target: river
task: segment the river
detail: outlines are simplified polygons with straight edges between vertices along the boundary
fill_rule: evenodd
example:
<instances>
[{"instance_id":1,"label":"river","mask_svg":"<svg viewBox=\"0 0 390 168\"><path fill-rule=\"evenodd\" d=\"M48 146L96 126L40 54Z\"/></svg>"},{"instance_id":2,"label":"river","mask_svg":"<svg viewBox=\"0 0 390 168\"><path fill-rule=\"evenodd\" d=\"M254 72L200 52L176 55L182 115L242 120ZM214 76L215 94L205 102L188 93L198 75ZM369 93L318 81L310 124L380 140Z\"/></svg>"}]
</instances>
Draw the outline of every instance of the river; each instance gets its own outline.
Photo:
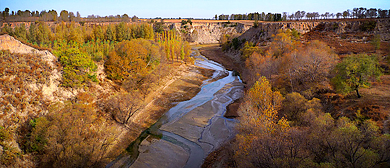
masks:
<instances>
[{"instance_id":1,"label":"river","mask_svg":"<svg viewBox=\"0 0 390 168\"><path fill-rule=\"evenodd\" d=\"M200 55L194 47L193 57L196 58L195 65L201 67L215 70L212 78L204 81L200 92L194 97L187 101L180 102L163 115L158 122L142 134L130 148L132 154L127 156L123 156L106 167L126 167L143 168L147 167L156 168L180 168L184 167L195 168L201 167L202 163L209 153L221 146L225 142L235 136L234 126L238 121L234 119L228 119L223 116L226 111L226 107L235 100L242 97L244 87L239 77L233 75L232 71L227 71L223 66Z\"/></svg>"}]
</instances>

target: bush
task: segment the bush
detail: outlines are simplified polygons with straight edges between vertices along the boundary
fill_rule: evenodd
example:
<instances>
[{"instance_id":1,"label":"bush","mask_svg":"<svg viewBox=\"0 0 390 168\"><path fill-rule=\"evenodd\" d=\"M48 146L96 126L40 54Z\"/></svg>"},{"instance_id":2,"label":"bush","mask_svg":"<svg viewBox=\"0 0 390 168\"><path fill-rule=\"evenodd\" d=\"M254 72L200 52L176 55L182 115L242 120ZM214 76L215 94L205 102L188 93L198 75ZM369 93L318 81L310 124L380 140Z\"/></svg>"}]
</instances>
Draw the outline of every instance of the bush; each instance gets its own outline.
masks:
<instances>
[{"instance_id":1,"label":"bush","mask_svg":"<svg viewBox=\"0 0 390 168\"><path fill-rule=\"evenodd\" d=\"M97 81L95 73L94 73L97 69L97 67L90 56L84 52L82 52L77 48L72 48L64 51L57 52L57 56L59 56L60 61L63 66L64 66L63 71L63 78L62 85L66 87L80 87L86 84L91 81Z\"/></svg>"},{"instance_id":2,"label":"bush","mask_svg":"<svg viewBox=\"0 0 390 168\"><path fill-rule=\"evenodd\" d=\"M257 19L256 21L255 19L253 27L256 28L258 28L259 27L259 23Z\"/></svg>"},{"instance_id":3,"label":"bush","mask_svg":"<svg viewBox=\"0 0 390 168\"><path fill-rule=\"evenodd\" d=\"M365 23L364 21L360 27L360 30L363 31L371 31L375 29L377 22L375 21L365 21Z\"/></svg>"},{"instance_id":4,"label":"bush","mask_svg":"<svg viewBox=\"0 0 390 168\"><path fill-rule=\"evenodd\" d=\"M0 167L3 165L9 166L13 165L20 154L17 150L16 148L10 146L8 142L11 140L12 133L11 133L9 129L3 128L5 127L0 126L0 146L3 148L0 148L0 154L1 152L0 159Z\"/></svg>"},{"instance_id":5,"label":"bush","mask_svg":"<svg viewBox=\"0 0 390 168\"><path fill-rule=\"evenodd\" d=\"M379 67L379 63L375 56L369 56L365 54L359 55L352 55L346 58L336 66L335 71L336 76L332 80L332 81L336 88L338 92L346 94L355 90L359 99L361 96L358 90L362 87L370 87L370 81L380 80L379 79L382 74L381 70Z\"/></svg>"},{"instance_id":6,"label":"bush","mask_svg":"<svg viewBox=\"0 0 390 168\"><path fill-rule=\"evenodd\" d=\"M113 146L116 140L115 136L118 133L114 127L107 125L107 121L96 111L94 106L89 102L87 97L87 99L82 101L83 104L73 103L75 104L68 103L65 105L59 105L53 108L48 115L36 119L31 121L29 125L34 126L31 132L31 135L26 142L27 152L37 152L41 155L37 155L37 156L41 163L40 167L101 167L118 155L112 156L112 153L108 153Z\"/></svg>"},{"instance_id":7,"label":"bush","mask_svg":"<svg viewBox=\"0 0 390 168\"><path fill-rule=\"evenodd\" d=\"M371 43L374 47L376 51L377 50L380 48L381 38L379 34L375 35L371 42Z\"/></svg>"}]
</instances>

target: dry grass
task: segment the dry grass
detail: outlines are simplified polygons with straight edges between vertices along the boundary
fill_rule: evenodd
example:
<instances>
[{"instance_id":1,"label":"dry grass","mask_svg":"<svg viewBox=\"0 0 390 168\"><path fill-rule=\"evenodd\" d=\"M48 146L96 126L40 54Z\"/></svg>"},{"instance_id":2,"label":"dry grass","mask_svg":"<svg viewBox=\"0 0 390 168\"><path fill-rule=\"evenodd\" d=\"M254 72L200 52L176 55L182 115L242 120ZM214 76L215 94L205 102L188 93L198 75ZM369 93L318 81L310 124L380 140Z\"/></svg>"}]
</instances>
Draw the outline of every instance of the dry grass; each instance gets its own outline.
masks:
<instances>
[{"instance_id":1,"label":"dry grass","mask_svg":"<svg viewBox=\"0 0 390 168\"><path fill-rule=\"evenodd\" d=\"M370 88L363 88L359 90L362 96L361 98L357 98L356 93L352 92L344 97L342 96L336 96L332 102L334 108L332 114L337 117L345 116L354 119L358 119L358 112L364 117L369 118L377 122L378 126L385 132L390 132L388 123L390 112L390 75L385 75L381 77L381 82L373 82Z\"/></svg>"}]
</instances>

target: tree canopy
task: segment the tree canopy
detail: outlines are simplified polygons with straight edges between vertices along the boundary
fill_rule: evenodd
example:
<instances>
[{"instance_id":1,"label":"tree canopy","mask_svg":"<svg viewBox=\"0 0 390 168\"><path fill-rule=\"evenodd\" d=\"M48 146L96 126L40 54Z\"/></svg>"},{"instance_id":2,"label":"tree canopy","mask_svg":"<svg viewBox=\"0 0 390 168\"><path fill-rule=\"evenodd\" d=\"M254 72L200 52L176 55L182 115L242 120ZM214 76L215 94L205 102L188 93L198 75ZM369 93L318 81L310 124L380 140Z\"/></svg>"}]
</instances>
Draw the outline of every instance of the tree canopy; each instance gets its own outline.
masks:
<instances>
[{"instance_id":1,"label":"tree canopy","mask_svg":"<svg viewBox=\"0 0 390 168\"><path fill-rule=\"evenodd\" d=\"M354 55L344 58L343 61L336 65L335 71L336 75L332 80L332 81L335 86L337 91L345 94L355 90L359 99L361 96L359 92L359 88L366 87L370 86L370 80L378 80L382 74L378 61L375 56L371 56L364 54L359 55Z\"/></svg>"}]
</instances>

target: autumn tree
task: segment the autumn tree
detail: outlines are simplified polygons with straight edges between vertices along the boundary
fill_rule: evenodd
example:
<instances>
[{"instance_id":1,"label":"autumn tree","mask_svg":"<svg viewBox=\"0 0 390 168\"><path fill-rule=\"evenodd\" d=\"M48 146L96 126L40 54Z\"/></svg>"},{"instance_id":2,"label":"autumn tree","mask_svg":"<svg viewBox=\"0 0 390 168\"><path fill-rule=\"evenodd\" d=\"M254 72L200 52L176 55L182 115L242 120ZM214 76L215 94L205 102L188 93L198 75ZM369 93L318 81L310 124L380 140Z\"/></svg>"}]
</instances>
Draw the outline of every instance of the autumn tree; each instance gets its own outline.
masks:
<instances>
[{"instance_id":1,"label":"autumn tree","mask_svg":"<svg viewBox=\"0 0 390 168\"><path fill-rule=\"evenodd\" d=\"M284 118L279 119L277 110L280 109L282 98L281 93L272 91L271 86L267 79L265 77L261 77L251 88L246 95L244 103L240 106L239 113L241 115L240 119L239 132L236 137L238 143L235 149L235 157L239 167L267 167L273 165L275 160L273 160L274 156L279 155L281 151L277 149L279 148L279 138L287 133L289 126L287 122Z\"/></svg>"},{"instance_id":2,"label":"autumn tree","mask_svg":"<svg viewBox=\"0 0 390 168\"><path fill-rule=\"evenodd\" d=\"M65 10L62 10L60 13L60 20L65 22L69 21L69 17L67 16L69 16L69 12Z\"/></svg>"},{"instance_id":3,"label":"autumn tree","mask_svg":"<svg viewBox=\"0 0 390 168\"><path fill-rule=\"evenodd\" d=\"M241 57L244 61L245 60L251 55L255 52L256 52L261 55L262 51L260 48L256 46L253 43L246 41L242 49L241 50Z\"/></svg>"},{"instance_id":4,"label":"autumn tree","mask_svg":"<svg viewBox=\"0 0 390 168\"><path fill-rule=\"evenodd\" d=\"M132 116L138 112L143 106L143 103L141 98L140 97L139 93L132 91L132 92L121 94L116 95L110 98L106 101L105 108L106 112L117 122L125 125L128 124Z\"/></svg>"},{"instance_id":5,"label":"autumn tree","mask_svg":"<svg viewBox=\"0 0 390 168\"><path fill-rule=\"evenodd\" d=\"M116 39L117 41L130 40L131 36L130 33L131 35L129 28L126 26L124 22L120 22L122 23L116 25L115 27L116 31L115 30L116 34Z\"/></svg>"},{"instance_id":6,"label":"autumn tree","mask_svg":"<svg viewBox=\"0 0 390 168\"><path fill-rule=\"evenodd\" d=\"M94 26L93 28L93 32L96 42L99 38L99 40L104 40L104 36L105 34L103 32L102 26L98 25L96 26Z\"/></svg>"},{"instance_id":7,"label":"autumn tree","mask_svg":"<svg viewBox=\"0 0 390 168\"><path fill-rule=\"evenodd\" d=\"M281 74L284 74L285 78L287 78L293 91L298 88L293 87L300 84L307 87L315 86L320 83L327 80L331 71L335 65L337 60L337 57L331 49L325 43L317 41L311 41L307 46L303 48L299 47L298 49L287 55L287 53L284 57L280 58L282 64L281 67Z\"/></svg>"},{"instance_id":8,"label":"autumn tree","mask_svg":"<svg viewBox=\"0 0 390 168\"><path fill-rule=\"evenodd\" d=\"M96 75L94 72L98 69L96 65L92 60L90 56L84 52L83 52L76 48L69 49L63 48L65 49L61 51L57 51L54 53L58 56L61 63L64 67L63 68L63 72L62 80L63 86L68 87L80 87L93 81L93 82L97 82Z\"/></svg>"},{"instance_id":9,"label":"autumn tree","mask_svg":"<svg viewBox=\"0 0 390 168\"><path fill-rule=\"evenodd\" d=\"M371 43L374 47L376 51L377 50L380 48L381 41L381 38L379 34L378 34L376 35L375 35L371 42Z\"/></svg>"},{"instance_id":10,"label":"autumn tree","mask_svg":"<svg viewBox=\"0 0 390 168\"><path fill-rule=\"evenodd\" d=\"M27 32L26 27L24 23L20 24L17 28L16 26L15 29L14 35L20 39L24 41L27 41Z\"/></svg>"},{"instance_id":11,"label":"autumn tree","mask_svg":"<svg viewBox=\"0 0 390 168\"><path fill-rule=\"evenodd\" d=\"M18 158L22 156L21 155L20 151L16 148L12 146L13 133L14 134L16 133L10 128L6 128L9 126L3 127L6 126L2 124L2 126L0 126L0 165L1 167L5 167L24 166L17 162L22 161Z\"/></svg>"},{"instance_id":12,"label":"autumn tree","mask_svg":"<svg viewBox=\"0 0 390 168\"><path fill-rule=\"evenodd\" d=\"M113 51L109 53L108 59L105 64L106 71L109 78L113 80L118 82L122 82L126 80L133 80L139 82L144 76L148 74L148 70L152 67L153 64L158 64L160 54L158 49L158 46L150 41L143 39L134 39L130 41L125 41L118 43Z\"/></svg>"},{"instance_id":13,"label":"autumn tree","mask_svg":"<svg viewBox=\"0 0 390 168\"><path fill-rule=\"evenodd\" d=\"M359 92L359 88L366 87L370 86L370 80L378 80L382 74L379 65L378 60L373 56L369 56L365 54L361 54L359 55L351 55L343 59L340 63L336 65L335 72L336 76L332 80L335 86L337 91L345 94L355 90L359 99L361 96Z\"/></svg>"},{"instance_id":14,"label":"autumn tree","mask_svg":"<svg viewBox=\"0 0 390 168\"><path fill-rule=\"evenodd\" d=\"M385 160L389 159L388 150L390 146L390 138L387 134L381 135L375 122L371 120L365 120L361 122L352 121L346 117L342 117L336 120L328 113L318 115L311 123L311 126L309 131L307 148L312 155L310 158L312 167L317 167L320 165L330 165L334 167L370 167L379 166L379 167L388 165Z\"/></svg>"},{"instance_id":15,"label":"autumn tree","mask_svg":"<svg viewBox=\"0 0 390 168\"><path fill-rule=\"evenodd\" d=\"M251 81L256 81L260 76L264 76L271 80L272 80L272 75L274 75L278 73L278 65L274 57L268 52L263 55L257 52L253 52L246 61L246 67L250 70L249 73Z\"/></svg>"},{"instance_id":16,"label":"autumn tree","mask_svg":"<svg viewBox=\"0 0 390 168\"><path fill-rule=\"evenodd\" d=\"M28 39L33 43L35 43L39 45L47 43L50 41L50 37L52 36L52 33L50 29L47 25L47 24L41 21L33 23L30 25Z\"/></svg>"},{"instance_id":17,"label":"autumn tree","mask_svg":"<svg viewBox=\"0 0 390 168\"><path fill-rule=\"evenodd\" d=\"M106 31L105 35L105 39L111 41L115 41L116 39L116 35L114 29L111 25L108 25Z\"/></svg>"},{"instance_id":18,"label":"autumn tree","mask_svg":"<svg viewBox=\"0 0 390 168\"><path fill-rule=\"evenodd\" d=\"M107 122L96 111L90 102L82 102L73 104L67 103L64 105L59 104L55 105L47 116L37 118L31 121L32 131L28 141L27 140L25 145L28 152L37 153L42 167L53 167L98 167L103 166L109 162L114 156L110 156L109 152L112 148L115 141L116 130L111 126L107 125Z\"/></svg>"},{"instance_id":19,"label":"autumn tree","mask_svg":"<svg viewBox=\"0 0 390 168\"><path fill-rule=\"evenodd\" d=\"M320 100L316 98L312 98L311 100L306 99L304 96L299 93L295 92L291 92L293 93L288 93L283 101L282 107L279 113L280 116L286 117L287 120L291 121L291 124L297 126L307 125L307 123L311 122L309 121L315 117L312 116L318 116L318 114L322 112L322 106Z\"/></svg>"},{"instance_id":20,"label":"autumn tree","mask_svg":"<svg viewBox=\"0 0 390 168\"><path fill-rule=\"evenodd\" d=\"M270 47L269 52L272 53L273 56L277 58L292 51L294 47L294 44L295 40L292 35L292 31L290 30L283 31L282 29L279 29L277 34L275 35L273 35L273 39L270 45Z\"/></svg>"}]
</instances>

